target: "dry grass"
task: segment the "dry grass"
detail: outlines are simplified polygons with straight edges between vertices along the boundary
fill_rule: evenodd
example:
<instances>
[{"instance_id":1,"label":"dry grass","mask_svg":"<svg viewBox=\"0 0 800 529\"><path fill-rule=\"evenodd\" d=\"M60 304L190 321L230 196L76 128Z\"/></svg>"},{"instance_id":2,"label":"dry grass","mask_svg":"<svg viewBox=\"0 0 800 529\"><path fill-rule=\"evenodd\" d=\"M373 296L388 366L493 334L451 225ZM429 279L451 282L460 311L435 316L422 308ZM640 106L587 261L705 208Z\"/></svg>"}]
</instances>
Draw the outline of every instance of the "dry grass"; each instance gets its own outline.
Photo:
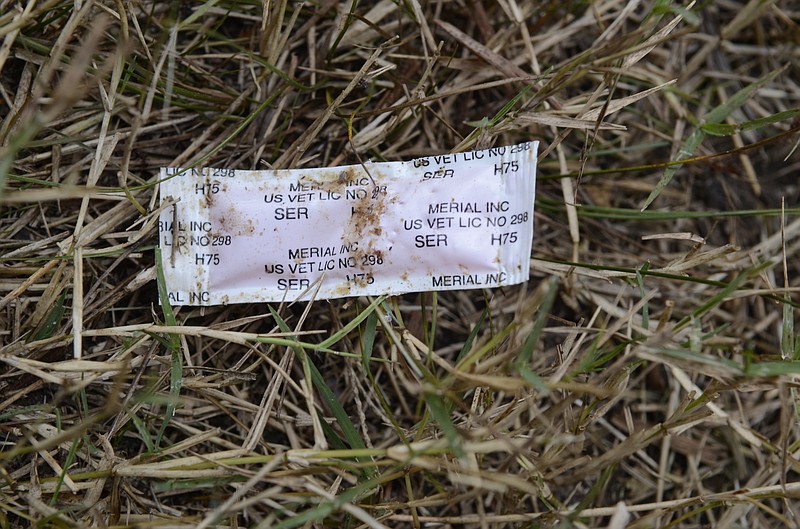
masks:
<instances>
[{"instance_id":1,"label":"dry grass","mask_svg":"<svg viewBox=\"0 0 800 529\"><path fill-rule=\"evenodd\" d=\"M0 527L335 527L796 527L800 525L800 343L796 330L800 228L798 169L800 10L791 2L727 0L686 5L665 1L449 0L185 3L46 0L26 3L2 0L0 15ZM195 309L159 305L155 261L158 167L197 165L240 168L329 166L366 159L391 160L531 139L542 140L532 279L524 287L281 306L249 305Z\"/></svg>"}]
</instances>

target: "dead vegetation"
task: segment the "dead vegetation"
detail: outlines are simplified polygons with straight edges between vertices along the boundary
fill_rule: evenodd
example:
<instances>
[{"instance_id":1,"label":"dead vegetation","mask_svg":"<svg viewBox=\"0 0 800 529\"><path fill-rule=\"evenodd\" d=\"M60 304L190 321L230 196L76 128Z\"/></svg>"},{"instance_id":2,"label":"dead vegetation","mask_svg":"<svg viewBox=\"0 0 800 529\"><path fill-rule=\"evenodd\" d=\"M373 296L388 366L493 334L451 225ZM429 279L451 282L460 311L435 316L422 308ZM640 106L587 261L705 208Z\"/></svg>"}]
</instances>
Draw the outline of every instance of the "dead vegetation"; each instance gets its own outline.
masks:
<instances>
[{"instance_id":1,"label":"dead vegetation","mask_svg":"<svg viewBox=\"0 0 800 529\"><path fill-rule=\"evenodd\" d=\"M749 0L690 3L659 1L408 0L290 2L4 1L0 7L0 527L332 527L798 527L800 489L800 341L795 330L800 239L798 167L800 11L790 2ZM287 305L243 305L195 309L158 303L157 168L195 165L244 169L332 166L364 160L393 160L528 140L542 141L531 281L524 287Z\"/></svg>"}]
</instances>

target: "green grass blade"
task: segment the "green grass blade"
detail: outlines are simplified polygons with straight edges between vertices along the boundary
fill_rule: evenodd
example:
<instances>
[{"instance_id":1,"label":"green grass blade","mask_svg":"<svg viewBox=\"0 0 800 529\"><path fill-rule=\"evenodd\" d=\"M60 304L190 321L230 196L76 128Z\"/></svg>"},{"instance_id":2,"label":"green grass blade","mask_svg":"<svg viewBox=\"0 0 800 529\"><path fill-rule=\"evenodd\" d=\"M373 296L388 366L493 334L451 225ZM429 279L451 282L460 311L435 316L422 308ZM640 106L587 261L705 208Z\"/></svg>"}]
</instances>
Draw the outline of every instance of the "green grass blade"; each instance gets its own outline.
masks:
<instances>
[{"instance_id":1,"label":"green grass blade","mask_svg":"<svg viewBox=\"0 0 800 529\"><path fill-rule=\"evenodd\" d=\"M731 294L737 290L742 284L760 270L769 265L769 262L747 270L739 275L719 292L710 298L698 308L693 311L691 315L685 317L676 324L675 328L675 332L679 331L696 319L699 318L720 304L728 300Z\"/></svg>"},{"instance_id":2,"label":"green grass blade","mask_svg":"<svg viewBox=\"0 0 800 529\"><path fill-rule=\"evenodd\" d=\"M787 69L786 65L771 72L764 77L740 90L736 93L726 102L717 106L708 113L702 123L720 123L729 116L732 112L740 107L752 96L754 92L773 80Z\"/></svg>"},{"instance_id":3,"label":"green grass blade","mask_svg":"<svg viewBox=\"0 0 800 529\"><path fill-rule=\"evenodd\" d=\"M34 337L34 341L43 340L52 337L56 329L62 320L65 310L66 290L60 295L55 304L41 324Z\"/></svg>"},{"instance_id":4,"label":"green grass blade","mask_svg":"<svg viewBox=\"0 0 800 529\"><path fill-rule=\"evenodd\" d=\"M681 161L690 158L704 138L704 134L701 129L696 129L683 144L674 161ZM658 197L663 190L670 182L677 171L681 166L675 165L667 168L659 181L649 195L641 209L643 211Z\"/></svg>"},{"instance_id":5,"label":"green grass blade","mask_svg":"<svg viewBox=\"0 0 800 529\"><path fill-rule=\"evenodd\" d=\"M62 472L59 474L53 494L49 503L52 506L56 505L61 488L67 475L68 471L75 459L77 451L80 442L76 440L71 443L65 463L63 465Z\"/></svg>"},{"instance_id":6,"label":"green grass blade","mask_svg":"<svg viewBox=\"0 0 800 529\"><path fill-rule=\"evenodd\" d=\"M516 325L512 323L494 336L485 344L473 352L469 353L456 364L456 369L463 370L467 369L501 344L516 327Z\"/></svg>"},{"instance_id":7,"label":"green grass blade","mask_svg":"<svg viewBox=\"0 0 800 529\"><path fill-rule=\"evenodd\" d=\"M521 377L527 382L536 390L546 394L549 390L543 380L528 367L533 356L533 352L540 339L543 329L556 296L559 286L557 277L554 276L549 279L546 292L543 300L538 309L538 313L532 331L528 336L521 349L517 358L516 364L517 370Z\"/></svg>"},{"instance_id":8,"label":"green grass blade","mask_svg":"<svg viewBox=\"0 0 800 529\"><path fill-rule=\"evenodd\" d=\"M141 439L150 454L156 452L156 447L146 425L138 415L129 411L128 414L134 426L139 433Z\"/></svg>"},{"instance_id":9,"label":"green grass blade","mask_svg":"<svg viewBox=\"0 0 800 529\"><path fill-rule=\"evenodd\" d=\"M788 217L800 216L800 208L786 208L784 212L779 208L756 210L706 211L642 211L638 209L606 207L587 205L577 205L577 212L580 217L601 218L608 220L648 221L671 220L708 218L712 219L723 218L738 218L777 217L784 214ZM543 211L564 211L563 202L559 203L542 198L537 197L536 208Z\"/></svg>"},{"instance_id":10,"label":"green grass blade","mask_svg":"<svg viewBox=\"0 0 800 529\"><path fill-rule=\"evenodd\" d=\"M428 409L432 417L438 424L444 434L453 453L459 458L463 458L465 454L461 445L461 440L457 430L450 416L449 406L446 405L444 401L438 394L431 390L425 390L424 397Z\"/></svg>"},{"instance_id":11,"label":"green grass blade","mask_svg":"<svg viewBox=\"0 0 800 529\"><path fill-rule=\"evenodd\" d=\"M328 386L318 369L308 357L301 346L293 346L294 351L307 370L312 383L319 393L324 405L329 409L336 419L348 445L354 449L365 449L366 445L341 404ZM285 332L291 332L290 327L270 305L270 312L281 330ZM376 468L372 467L370 471L374 472ZM377 301L369 306L374 307Z\"/></svg>"},{"instance_id":12,"label":"green grass blade","mask_svg":"<svg viewBox=\"0 0 800 529\"><path fill-rule=\"evenodd\" d=\"M362 354L362 366L381 408L382 408L402 443L407 444L407 440L402 427L394 416L394 412L386 399L383 388L378 385L370 368L370 363L372 359L375 340L377 332L378 316L376 312L372 311L366 320L363 339Z\"/></svg>"},{"instance_id":13,"label":"green grass blade","mask_svg":"<svg viewBox=\"0 0 800 529\"><path fill-rule=\"evenodd\" d=\"M321 374L315 365L309 361L309 365L312 377L312 381L314 385L320 393L324 403L331 411L336 419L338 424L342 430L346 440L352 449L362 449L367 447L354 425L334 394L327 385Z\"/></svg>"},{"instance_id":14,"label":"green grass blade","mask_svg":"<svg viewBox=\"0 0 800 529\"><path fill-rule=\"evenodd\" d=\"M468 146L473 144L484 131L497 125L514 109L521 99L530 93L531 89L531 85L525 85L522 89L499 110L490 120L484 117L481 120L467 123L469 125L475 127L465 140L463 140L456 150L460 151Z\"/></svg>"},{"instance_id":15,"label":"green grass blade","mask_svg":"<svg viewBox=\"0 0 800 529\"><path fill-rule=\"evenodd\" d=\"M328 338L319 344L319 348L326 349L337 343L346 336L353 330L359 326L368 316L374 312L376 306L382 303L386 298L386 296L379 296L363 311L350 321L338 331Z\"/></svg>"},{"instance_id":16,"label":"green grass blade","mask_svg":"<svg viewBox=\"0 0 800 529\"><path fill-rule=\"evenodd\" d=\"M640 294L643 299L646 297L646 291L644 285L643 272L646 273L651 263L647 262L641 268L636 270L636 281ZM645 330L649 330L649 303L644 303L642 307L642 326Z\"/></svg>"},{"instance_id":17,"label":"green grass blade","mask_svg":"<svg viewBox=\"0 0 800 529\"><path fill-rule=\"evenodd\" d=\"M430 293L432 298L431 313L430 324L423 327L425 331L425 342L428 347L428 351L431 352L434 350L434 346L436 334L436 330L438 318L438 292L435 291ZM423 315L424 313L424 306L423 308Z\"/></svg>"},{"instance_id":18,"label":"green grass blade","mask_svg":"<svg viewBox=\"0 0 800 529\"><path fill-rule=\"evenodd\" d=\"M766 377L789 376L795 376L800 375L800 361L792 361L782 362L765 362L751 363L744 371L745 376L752 377Z\"/></svg>"},{"instance_id":19,"label":"green grass blade","mask_svg":"<svg viewBox=\"0 0 800 529\"><path fill-rule=\"evenodd\" d=\"M176 403L179 402L183 370L183 358L181 353L180 340L178 334L170 334L167 339L169 344L171 358L170 371L170 398L167 404L164 420L159 430L154 443L156 450L158 450L165 431L176 410ZM162 263L160 248L155 248L155 258L157 273L157 285L165 326L177 326L177 322L169 300Z\"/></svg>"},{"instance_id":20,"label":"green grass blade","mask_svg":"<svg viewBox=\"0 0 800 529\"><path fill-rule=\"evenodd\" d=\"M372 357L377 329L377 314L373 311L367 316L363 338L362 355L362 365L366 373L369 372L369 364Z\"/></svg>"},{"instance_id":21,"label":"green grass blade","mask_svg":"<svg viewBox=\"0 0 800 529\"><path fill-rule=\"evenodd\" d=\"M705 137L703 126L720 123L747 101L754 92L773 80L787 68L785 66L772 72L766 76L739 91L728 100L711 110L703 119L699 125L689 136L679 150L674 161L678 162L690 159ZM664 172L659 181L649 195L641 209L643 211L648 208L670 182L681 165L671 165Z\"/></svg>"},{"instance_id":22,"label":"green grass blade","mask_svg":"<svg viewBox=\"0 0 800 529\"><path fill-rule=\"evenodd\" d=\"M321 427L325 436L328 441L333 449L340 450L346 450L349 448L345 444L336 433L334 429L330 425L327 421L321 421Z\"/></svg>"},{"instance_id":23,"label":"green grass blade","mask_svg":"<svg viewBox=\"0 0 800 529\"><path fill-rule=\"evenodd\" d=\"M547 290L543 301L539 307L535 322L532 330L522 347L518 356L517 361L518 367L529 364L532 358L534 349L539 341L544 326L558 290L558 279L554 276L548 280Z\"/></svg>"},{"instance_id":24,"label":"green grass blade","mask_svg":"<svg viewBox=\"0 0 800 529\"><path fill-rule=\"evenodd\" d=\"M179 25L179 30L186 30L188 26L205 15L209 9L213 8L220 0L208 0L208 1L196 8L192 14L188 16L185 20L181 21Z\"/></svg>"},{"instance_id":25,"label":"green grass blade","mask_svg":"<svg viewBox=\"0 0 800 529\"><path fill-rule=\"evenodd\" d=\"M165 280L161 252L161 247L155 247L155 259L157 275L157 285L160 305L166 326L177 326L176 318L170 304ZM170 335L170 340L173 347L179 347L179 339L177 335Z\"/></svg>"},{"instance_id":26,"label":"green grass blade","mask_svg":"<svg viewBox=\"0 0 800 529\"><path fill-rule=\"evenodd\" d=\"M340 30L336 36L327 54L326 61L329 62L333 59L335 53L339 45L355 19L356 9L358 4L358 0L352 0L348 12Z\"/></svg>"},{"instance_id":27,"label":"green grass blade","mask_svg":"<svg viewBox=\"0 0 800 529\"><path fill-rule=\"evenodd\" d=\"M520 377L528 383L533 389L542 394L548 394L550 390L547 386L543 379L526 366L519 366L518 370Z\"/></svg>"},{"instance_id":28,"label":"green grass blade","mask_svg":"<svg viewBox=\"0 0 800 529\"><path fill-rule=\"evenodd\" d=\"M458 365L465 356L469 353L478 334L483 324L489 313L488 305L482 313L461 349L456 359L455 364Z\"/></svg>"},{"instance_id":29,"label":"green grass blade","mask_svg":"<svg viewBox=\"0 0 800 529\"><path fill-rule=\"evenodd\" d=\"M773 124L793 119L800 114L800 108L797 108L776 113L771 115L737 124L732 125L724 123L709 123L701 126L701 128L706 134L714 136L730 136L737 132L755 130Z\"/></svg>"},{"instance_id":30,"label":"green grass blade","mask_svg":"<svg viewBox=\"0 0 800 529\"><path fill-rule=\"evenodd\" d=\"M308 524L309 527L316 526L311 523L322 520L334 512L338 511L346 504L355 502L369 492L370 490L380 486L384 479L381 475L376 477L366 480L360 482L348 489L338 496L330 500L323 501L313 508L282 520L279 524L259 525L259 529L269 527L272 529L290 529ZM392 468L386 473L390 475L394 473L397 469Z\"/></svg>"}]
</instances>

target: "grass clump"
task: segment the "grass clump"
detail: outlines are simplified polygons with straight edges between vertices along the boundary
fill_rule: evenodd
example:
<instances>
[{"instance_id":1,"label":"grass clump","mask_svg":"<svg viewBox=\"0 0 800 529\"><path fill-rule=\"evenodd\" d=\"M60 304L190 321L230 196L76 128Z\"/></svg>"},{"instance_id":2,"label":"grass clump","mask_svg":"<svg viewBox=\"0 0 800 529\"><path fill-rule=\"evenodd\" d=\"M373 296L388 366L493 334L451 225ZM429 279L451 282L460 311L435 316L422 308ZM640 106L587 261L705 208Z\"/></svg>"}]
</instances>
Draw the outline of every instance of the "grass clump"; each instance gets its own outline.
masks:
<instances>
[{"instance_id":1,"label":"grass clump","mask_svg":"<svg viewBox=\"0 0 800 529\"><path fill-rule=\"evenodd\" d=\"M788 3L752 1L696 2L416 1L135 3L49 0L37 4L0 1L0 466L0 527L166 526L341 527L790 527L799 524L800 468L800 342L796 330L800 236L798 171L798 14ZM157 174L160 166L300 168L397 159L531 140L542 141L531 281L519 287L292 304L255 304L198 309L159 303Z\"/></svg>"}]
</instances>

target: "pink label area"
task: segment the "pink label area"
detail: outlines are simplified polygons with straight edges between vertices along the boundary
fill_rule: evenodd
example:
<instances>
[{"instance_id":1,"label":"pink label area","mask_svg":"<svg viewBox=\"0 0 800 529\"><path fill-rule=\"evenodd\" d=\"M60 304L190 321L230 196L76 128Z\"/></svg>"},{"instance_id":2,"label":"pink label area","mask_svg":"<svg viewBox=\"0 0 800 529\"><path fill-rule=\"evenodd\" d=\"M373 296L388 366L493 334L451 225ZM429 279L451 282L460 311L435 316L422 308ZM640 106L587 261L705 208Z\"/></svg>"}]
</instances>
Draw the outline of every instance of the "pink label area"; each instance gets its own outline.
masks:
<instances>
[{"instance_id":1,"label":"pink label area","mask_svg":"<svg viewBox=\"0 0 800 529\"><path fill-rule=\"evenodd\" d=\"M265 171L202 168L186 169L168 168L161 171L161 199L163 208L159 223L162 263L170 302L175 305L212 305L252 302L273 302L315 298L322 299L425 291L498 287L528 280L533 232L533 212L538 141L518 145L422 158L404 162L371 163L344 167Z\"/></svg>"}]
</instances>

